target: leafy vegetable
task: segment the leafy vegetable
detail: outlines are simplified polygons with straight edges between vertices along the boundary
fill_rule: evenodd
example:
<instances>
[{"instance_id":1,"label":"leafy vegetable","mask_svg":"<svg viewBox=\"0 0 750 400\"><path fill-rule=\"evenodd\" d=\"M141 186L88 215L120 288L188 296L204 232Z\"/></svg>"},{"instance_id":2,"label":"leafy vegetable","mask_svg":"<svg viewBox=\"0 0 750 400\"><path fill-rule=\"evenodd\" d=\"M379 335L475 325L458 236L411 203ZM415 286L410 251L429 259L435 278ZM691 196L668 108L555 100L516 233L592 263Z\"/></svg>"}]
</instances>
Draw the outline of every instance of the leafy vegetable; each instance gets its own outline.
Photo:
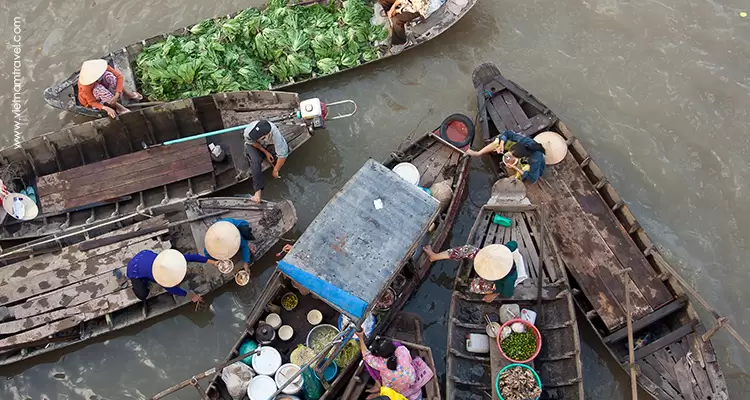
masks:
<instances>
[{"instance_id":1,"label":"leafy vegetable","mask_svg":"<svg viewBox=\"0 0 750 400\"><path fill-rule=\"evenodd\" d=\"M373 9L367 0L344 0L338 8L335 1L327 5L287 6L287 0L270 0L264 10L247 9L232 18L217 18L196 24L183 36L169 36L164 40L145 47L136 59L136 73L140 81L143 94L151 100L169 100L206 95L218 92L245 90L265 90L272 86L310 77L314 74L327 75L379 58L382 52L375 44L387 38L388 32L384 26L371 24Z\"/></svg>"}]
</instances>

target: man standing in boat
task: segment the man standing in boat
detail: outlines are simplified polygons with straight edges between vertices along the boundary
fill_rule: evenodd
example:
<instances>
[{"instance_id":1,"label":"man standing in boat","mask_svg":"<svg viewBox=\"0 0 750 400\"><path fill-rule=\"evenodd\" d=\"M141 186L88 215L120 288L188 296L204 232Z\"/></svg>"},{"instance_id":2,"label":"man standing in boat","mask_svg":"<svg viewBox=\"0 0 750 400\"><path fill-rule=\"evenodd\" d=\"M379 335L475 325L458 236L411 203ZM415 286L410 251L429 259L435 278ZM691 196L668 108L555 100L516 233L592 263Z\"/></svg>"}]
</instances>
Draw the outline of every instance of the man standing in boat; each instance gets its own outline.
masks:
<instances>
[{"instance_id":1,"label":"man standing in boat","mask_svg":"<svg viewBox=\"0 0 750 400\"><path fill-rule=\"evenodd\" d=\"M197 262L214 265L215 261L198 254L183 254L173 249L167 249L157 254L150 250L143 250L136 254L127 264L127 276L132 284L132 289L137 298L144 301L148 298L150 282L157 283L169 293L179 296L188 296L192 302L198 303L202 301L202 297L191 290L184 290L180 286L187 276L187 262Z\"/></svg>"},{"instance_id":2,"label":"man standing in boat","mask_svg":"<svg viewBox=\"0 0 750 400\"><path fill-rule=\"evenodd\" d=\"M276 178L280 178L279 171L285 162L289 152L288 144L277 126L272 122L265 120L258 120L250 123L245 129L243 133L245 146L245 152L250 159L250 163L252 175L254 194L251 199L259 204L261 200L261 192L264 188L264 179L262 173L262 163L264 159L273 167L272 177ZM276 161L273 155L266 147L272 145L273 149L276 154Z\"/></svg>"}]
</instances>

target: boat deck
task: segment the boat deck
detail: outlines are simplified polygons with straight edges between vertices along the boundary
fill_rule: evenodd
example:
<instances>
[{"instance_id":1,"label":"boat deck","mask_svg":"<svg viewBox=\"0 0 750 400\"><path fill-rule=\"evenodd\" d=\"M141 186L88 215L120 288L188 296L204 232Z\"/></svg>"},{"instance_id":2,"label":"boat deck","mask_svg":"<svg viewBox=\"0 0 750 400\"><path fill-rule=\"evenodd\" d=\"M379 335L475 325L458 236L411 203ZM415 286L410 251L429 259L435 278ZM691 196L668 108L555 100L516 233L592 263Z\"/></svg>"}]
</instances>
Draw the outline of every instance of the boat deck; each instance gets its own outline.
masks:
<instances>
[{"instance_id":1,"label":"boat deck","mask_svg":"<svg viewBox=\"0 0 750 400\"><path fill-rule=\"evenodd\" d=\"M472 261L463 261L460 265L451 302L448 347L448 398L454 400L483 398L478 390L491 393L493 399L499 399L495 390L495 380L500 370L510 362L501 355L494 339L490 339L490 356L472 354L465 350L464 343L469 333L485 333L485 315L498 314L498 307L503 304L517 304L521 307L537 312L536 325L543 337L543 344L538 357L529 365L537 371L550 398L583 399L582 368L580 358L580 343L573 303L560 260L556 257L549 236L545 235L543 251L538 212L529 211L510 211L530 207L520 204L513 207L498 205L486 205L480 212L467 243L480 248L492 244L503 244L515 239L526 266L528 278L517 286L511 298L497 298L491 303L484 302L481 295L468 293L469 282L476 277ZM514 223L507 229L491 221L496 213L511 219ZM536 303L540 273L542 280L542 303Z\"/></svg>"},{"instance_id":2,"label":"boat deck","mask_svg":"<svg viewBox=\"0 0 750 400\"><path fill-rule=\"evenodd\" d=\"M562 249L562 256L571 273L579 283L581 288L608 329L613 332L625 325L625 286L618 272L626 268L632 269L627 275L632 282L629 286L633 318L637 320L653 312L673 300L673 296L644 255L625 231L621 229L616 217L600 196L581 168L570 154L559 164L548 168L546 175L535 185L528 185L528 197L535 205L544 202L555 216L549 220L552 233Z\"/></svg>"}]
</instances>

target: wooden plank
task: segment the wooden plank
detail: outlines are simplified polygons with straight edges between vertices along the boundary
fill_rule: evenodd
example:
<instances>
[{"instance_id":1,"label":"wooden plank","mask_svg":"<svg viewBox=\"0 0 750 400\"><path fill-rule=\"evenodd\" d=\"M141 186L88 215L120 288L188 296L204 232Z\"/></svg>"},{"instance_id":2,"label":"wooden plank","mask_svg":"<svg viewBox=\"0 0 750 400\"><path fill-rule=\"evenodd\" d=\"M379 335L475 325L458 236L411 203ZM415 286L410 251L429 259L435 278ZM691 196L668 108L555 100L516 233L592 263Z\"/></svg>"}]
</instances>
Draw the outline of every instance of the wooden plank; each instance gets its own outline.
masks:
<instances>
[{"instance_id":1,"label":"wooden plank","mask_svg":"<svg viewBox=\"0 0 750 400\"><path fill-rule=\"evenodd\" d=\"M572 274L578 282L583 292L607 327L611 329L620 328L625 322L625 315L622 305L624 301L624 286L616 284L616 280L622 282L619 278L614 277L612 272L607 269L605 263L611 263L603 252L601 258L595 258L591 248L596 244L599 249L606 246L597 242L597 238L591 236L593 228L585 219L581 220L579 212L574 210L572 205L562 208L565 203L571 202L559 191L552 188L552 197L559 196L553 201L546 201L550 218L546 221L550 225L549 234L557 243L560 250L560 255ZM531 185L527 187L530 198L539 197L543 194L536 195L536 192L541 191L541 185ZM619 292L612 292L611 287L620 288ZM558 182L549 180L552 185ZM611 284L606 284L605 279ZM612 270L617 267L611 266Z\"/></svg>"},{"instance_id":2,"label":"wooden plank","mask_svg":"<svg viewBox=\"0 0 750 400\"><path fill-rule=\"evenodd\" d=\"M122 180L136 180L149 175L155 171L166 168L178 161L195 158L200 159L205 150L204 146L198 147L194 146L189 148L181 150L176 149L170 153L162 154L158 157L152 157L136 162L129 161L125 164L113 165L103 169L98 174L85 174L73 176L68 179L58 176L50 175L43 187L44 193L40 195L43 199L55 194L63 193L74 190L82 194L89 194L122 184Z\"/></svg>"},{"instance_id":3,"label":"wooden plank","mask_svg":"<svg viewBox=\"0 0 750 400\"><path fill-rule=\"evenodd\" d=\"M512 115L520 129L515 132L520 132L525 130L531 127L531 123L529 118L523 110L514 96L508 91L503 91L501 95L505 103L509 109Z\"/></svg>"},{"instance_id":4,"label":"wooden plank","mask_svg":"<svg viewBox=\"0 0 750 400\"><path fill-rule=\"evenodd\" d=\"M27 300L20 304L9 308L15 318L19 319L41 314L63 307L73 307L88 301L92 299L97 298L118 290L119 286L114 276L110 273L104 273L99 275L89 277L76 283L59 289ZM157 242L151 250L158 253L162 250L170 247L168 242ZM124 276L126 273L126 265L120 269Z\"/></svg>"},{"instance_id":5,"label":"wooden plank","mask_svg":"<svg viewBox=\"0 0 750 400\"><path fill-rule=\"evenodd\" d=\"M121 266L140 251L153 248L158 244L157 240L149 239L130 246L102 255L84 259L53 271L38 275L25 281L3 286L3 294L0 298L0 305L4 305L29 298L36 295L52 291L79 281L86 278L111 271Z\"/></svg>"},{"instance_id":6,"label":"wooden plank","mask_svg":"<svg viewBox=\"0 0 750 400\"><path fill-rule=\"evenodd\" d=\"M117 171L123 170L123 166L134 167L143 163L155 160L157 161L165 157L175 154L180 154L186 151L199 147L205 147L205 141L197 140L172 145L156 147L131 153L121 156L108 159L98 162L40 177L37 180L39 197L44 196L47 192L52 193L65 190L65 187L55 186L65 181L73 181L76 185L80 185L82 179L87 179L105 174L112 170Z\"/></svg>"},{"instance_id":7,"label":"wooden plank","mask_svg":"<svg viewBox=\"0 0 750 400\"><path fill-rule=\"evenodd\" d=\"M213 167L209 161L204 163L196 160L183 160L172 164L166 169L159 167L149 171L155 172L147 178L138 180L134 178L119 183L116 187L102 190L90 195L85 195L73 197L65 197L58 194L53 194L46 197L48 204L51 204L50 208L44 209L48 212L51 210L63 210L88 204L93 201L104 200L120 196L124 194L134 193L180 181L200 175L209 173L213 171ZM71 191L71 194L75 195L78 193Z\"/></svg>"},{"instance_id":8,"label":"wooden plank","mask_svg":"<svg viewBox=\"0 0 750 400\"><path fill-rule=\"evenodd\" d=\"M585 256L590 259L594 269L577 271L578 275L595 273L600 276L603 282L614 296L613 300L620 304L621 309L625 301L623 281L617 273L629 265L621 263L605 240L599 228L587 216L583 209L589 206L580 204L578 199L574 197L572 188L567 184L568 180L559 178L557 174L562 169L554 169L555 179L544 179L548 186L553 189L553 206L560 210L560 214L552 214L551 220L556 221L563 219L568 226L568 232L572 235L568 241L575 241ZM654 310L645 299L640 289L643 286L630 285L633 317L637 319L643 317ZM597 194L595 198L590 198L589 203L595 203L601 201ZM571 182L571 185L578 187L580 182ZM575 265L571 268L579 269L581 267Z\"/></svg>"},{"instance_id":9,"label":"wooden plank","mask_svg":"<svg viewBox=\"0 0 750 400\"><path fill-rule=\"evenodd\" d=\"M674 369L677 379L680 390L680 393L685 400L696 400L697 398L693 390L692 376L687 365L687 361L685 358L681 358L675 365Z\"/></svg>"},{"instance_id":10,"label":"wooden plank","mask_svg":"<svg viewBox=\"0 0 750 400\"><path fill-rule=\"evenodd\" d=\"M547 130L552 126L557 119L553 116L545 114L539 114L530 118L530 126L519 133L524 136L531 136L537 133L542 131Z\"/></svg>"},{"instance_id":11,"label":"wooden plank","mask_svg":"<svg viewBox=\"0 0 750 400\"><path fill-rule=\"evenodd\" d=\"M505 102L502 97L501 93L497 93L494 97L490 99L490 103L488 106L488 110L493 118L494 120L499 117L507 128L515 132L519 132L520 128L513 117L510 110Z\"/></svg>"},{"instance_id":12,"label":"wooden plank","mask_svg":"<svg viewBox=\"0 0 750 400\"><path fill-rule=\"evenodd\" d=\"M687 364L695 380L695 392L700 398L704 399L712 395L714 391L704 367L702 357L699 353L693 352L692 345L697 336L694 332L682 340L680 343L685 354L692 353L692 360L700 360Z\"/></svg>"},{"instance_id":13,"label":"wooden plank","mask_svg":"<svg viewBox=\"0 0 750 400\"><path fill-rule=\"evenodd\" d=\"M651 364L655 369L659 370L663 377L676 389L679 387L674 372L674 360L667 354L666 349L662 349L645 357L644 360Z\"/></svg>"},{"instance_id":14,"label":"wooden plank","mask_svg":"<svg viewBox=\"0 0 750 400\"><path fill-rule=\"evenodd\" d=\"M633 333L636 333L645 328L684 308L688 301L687 297L683 295L672 301L660 308L633 323ZM603 338L604 343L613 343L627 338L627 329L623 328Z\"/></svg>"},{"instance_id":15,"label":"wooden plank","mask_svg":"<svg viewBox=\"0 0 750 400\"><path fill-rule=\"evenodd\" d=\"M635 351L635 356L637 360L639 360L646 356L655 352L669 345L693 332L693 327L698 323L693 319L690 323L686 324L662 337Z\"/></svg>"},{"instance_id":16,"label":"wooden plank","mask_svg":"<svg viewBox=\"0 0 750 400\"><path fill-rule=\"evenodd\" d=\"M62 331L76 327L80 323L86 319L86 314L78 314L59 321L53 322L49 324L0 340L0 351L17 347L17 345L25 343L34 342L47 337L56 333Z\"/></svg>"},{"instance_id":17,"label":"wooden plank","mask_svg":"<svg viewBox=\"0 0 750 400\"><path fill-rule=\"evenodd\" d=\"M175 169L175 164L179 164L179 168L189 167L195 163L201 163L205 164L204 149L194 147L179 153L173 153L158 159L150 159L134 165L123 164L116 168L111 168L96 176L88 176L69 180L59 181L60 190L54 193L47 193L42 197L42 201L50 201L49 199L59 198L80 197L86 195L90 196L100 192L135 182L170 171ZM69 193L74 191L75 195Z\"/></svg>"},{"instance_id":18,"label":"wooden plank","mask_svg":"<svg viewBox=\"0 0 750 400\"><path fill-rule=\"evenodd\" d=\"M658 400L676 400L681 398L677 390L670 385L664 378L663 371L657 369L649 363L642 360L637 362L642 374L656 385L657 389L656 394Z\"/></svg>"},{"instance_id":19,"label":"wooden plank","mask_svg":"<svg viewBox=\"0 0 750 400\"><path fill-rule=\"evenodd\" d=\"M494 380L497 375L502 368L503 368L510 363L501 355L497 346L491 339L490 348L490 358L491 374L493 385L494 387ZM492 397L494 400L498 400L499 398L496 390L492 390Z\"/></svg>"},{"instance_id":20,"label":"wooden plank","mask_svg":"<svg viewBox=\"0 0 750 400\"><path fill-rule=\"evenodd\" d=\"M520 228L519 229L524 245L527 249L528 257L529 260L528 263L532 264L536 269L540 271L542 270L542 266L539 258L538 249L531 237L528 222L525 215L519 215L517 222Z\"/></svg>"},{"instance_id":21,"label":"wooden plank","mask_svg":"<svg viewBox=\"0 0 750 400\"><path fill-rule=\"evenodd\" d=\"M437 152L420 168L420 179L419 186L424 187L429 187L436 182L438 177L442 178L442 171L450 162L455 152L447 146L443 145L439 142L436 142L435 146L439 148Z\"/></svg>"},{"instance_id":22,"label":"wooden plank","mask_svg":"<svg viewBox=\"0 0 750 400\"><path fill-rule=\"evenodd\" d=\"M123 247L137 243L155 236L157 234L152 232L151 234L141 236L95 249L84 253L80 251L79 245L74 245L66 247L58 252L45 254L31 258L0 268L0 293L6 292L5 286L11 284L17 284L39 275L64 268L79 260L93 257L109 253ZM116 231L118 232L130 232L134 226L143 226L144 222Z\"/></svg>"},{"instance_id":23,"label":"wooden plank","mask_svg":"<svg viewBox=\"0 0 750 400\"><path fill-rule=\"evenodd\" d=\"M27 331L38 326L63 319L84 314L83 307L70 307L48 312L43 314L4 323L0 324L0 334L13 334L24 331ZM96 302L95 305L89 305L86 310L92 310L92 307L104 308L108 307L108 303L105 301L101 302Z\"/></svg>"},{"instance_id":24,"label":"wooden plank","mask_svg":"<svg viewBox=\"0 0 750 400\"><path fill-rule=\"evenodd\" d=\"M578 164L574 160L572 155L568 154L561 164L551 169L556 177L567 184L570 193L580 206L580 210L588 219L622 265L632 269L629 275L635 283L650 306L655 309L669 302L672 298L671 294L642 253L619 222L611 210L605 203Z\"/></svg>"}]
</instances>

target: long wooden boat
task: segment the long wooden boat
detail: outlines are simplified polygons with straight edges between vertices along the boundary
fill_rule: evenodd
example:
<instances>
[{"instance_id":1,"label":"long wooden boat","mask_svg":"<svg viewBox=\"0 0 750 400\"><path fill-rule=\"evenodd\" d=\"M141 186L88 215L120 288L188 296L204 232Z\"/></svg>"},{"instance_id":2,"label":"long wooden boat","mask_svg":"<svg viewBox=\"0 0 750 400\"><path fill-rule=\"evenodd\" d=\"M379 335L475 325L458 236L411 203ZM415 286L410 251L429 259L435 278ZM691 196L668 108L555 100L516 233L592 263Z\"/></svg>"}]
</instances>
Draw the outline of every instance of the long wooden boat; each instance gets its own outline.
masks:
<instances>
[{"instance_id":1,"label":"long wooden boat","mask_svg":"<svg viewBox=\"0 0 750 400\"><path fill-rule=\"evenodd\" d=\"M626 371L630 371L627 340L625 290L630 292L634 336L636 340L635 358L638 369L637 380L640 387L657 399L728 399L727 386L711 341L702 338L706 330L682 286L670 271L674 271L660 254L627 205L580 142L562 122L558 121L549 129L562 135L568 143L568 154L561 163L547 167L544 176L537 184L527 185L528 197L534 204L546 204L549 209L548 225L570 277L576 303L611 354ZM508 86L496 86L498 91L509 91L518 101L530 95L518 85L505 79L494 65L486 64L476 68L474 85L479 90L485 90L487 82L507 82ZM504 119L486 115L499 130L508 124ZM630 269L623 280L620 272Z\"/></svg>"},{"instance_id":2,"label":"long wooden boat","mask_svg":"<svg viewBox=\"0 0 750 400\"><path fill-rule=\"evenodd\" d=\"M312 130L295 115L300 103L297 93L251 91L219 94L177 101L121 115L116 119L103 118L42 135L21 143L19 149L11 147L0 150L0 170L10 176L2 176L5 183L14 186L18 191L27 186L35 187L41 214L31 221L17 221L0 210L0 240L30 239L53 234L66 234L87 226L126 219L137 213L147 213L157 208L180 202L187 198L206 195L252 178L249 163L245 155L241 130L170 145L159 145L168 141L246 124L260 118L275 120L288 142L291 152L298 148L311 137ZM219 145L227 155L222 160L211 156L209 144ZM271 167L264 162L264 168Z\"/></svg>"},{"instance_id":3,"label":"long wooden boat","mask_svg":"<svg viewBox=\"0 0 750 400\"><path fill-rule=\"evenodd\" d=\"M411 295L429 274L431 264L427 256L416 250L429 243L437 247L442 246L456 219L467 182L468 174L468 158L460 151L440 139L438 130L426 134L404 149L393 154L382 164L387 168L392 168L402 162L411 162L420 172L420 186L427 187L446 179L451 182L453 195L445 209L437 210L426 231L422 233L399 265L394 265L393 276L383 272L380 278L373 278L365 273L355 266L347 264L335 270L336 279L354 285L369 285L368 293L384 283L380 280L387 278L385 286L379 289L379 293L386 289L392 280L399 282L394 301L388 312L377 312L377 323L371 337L385 331L398 311L404 306ZM368 209L373 207L373 200L381 196L390 196L392 192L404 191L401 178L393 179L392 174L377 173L378 179L368 179L366 194L358 193L355 197L354 183L373 173L372 169L380 165L370 160L362 169L327 205L299 241L295 248L305 239L305 234L315 238L327 224L327 220L342 203L350 204L344 212L347 218L370 220L369 230L388 230L397 227L383 225L379 219L371 220L369 212L360 215L353 211L355 207L362 207L361 200L354 201L351 197L366 199ZM296 291L289 277L277 269L266 287L262 296L246 319L246 329L231 350L227 360L240 356L240 346L246 341L252 339L258 323L266 313L267 304L275 302L288 291ZM336 324L337 319L342 312L326 302L324 296L304 300L310 305L282 315L282 320L290 320L295 332L310 330L305 318L306 313L313 307L323 311L324 323ZM335 252L344 251L343 255L357 254L349 237L372 238L371 231L360 235L338 231L330 233L327 239L335 243L321 244L322 248L333 248ZM350 365L341 368L337 379L331 384L323 398L337 399L362 358L358 356ZM216 374L207 390L208 396L214 399L230 399L220 375ZM456 138L468 133L459 124L451 123L451 137ZM286 356L297 344L277 343L282 355ZM376 247L382 253L384 244L376 241L363 252L373 251ZM405 222L414 218L412 210L404 213L403 218ZM410 195L415 207L422 203L421 197ZM399 218L397 233L391 233L399 238L404 234L400 228L401 222ZM364 253L351 262L367 262ZM360 296L361 287L349 289ZM385 197L381 197L384 204L390 204ZM403 239L406 244L413 239Z\"/></svg>"},{"instance_id":4,"label":"long wooden boat","mask_svg":"<svg viewBox=\"0 0 750 400\"><path fill-rule=\"evenodd\" d=\"M423 323L420 317L416 314L405 312L399 312L395 317L393 321L384 332L384 337L399 342L410 350L412 358L419 357L435 372L435 367L432 350L426 344L423 332ZM364 364L359 364L352 378L343 393L340 399L353 400L365 400L369 394L366 389L376 383L365 369ZM436 374L422 389L422 400L441 400L439 380Z\"/></svg>"},{"instance_id":5,"label":"long wooden boat","mask_svg":"<svg viewBox=\"0 0 750 400\"><path fill-rule=\"evenodd\" d=\"M485 354L473 354L467 350L466 339L470 333L486 334L485 315L498 314L498 307L502 304L517 304L522 309L528 309L537 313L535 325L542 335L542 346L538 357L529 364L540 376L543 388L542 398L559 399L584 399L579 335L572 296L561 260L550 243L550 237L541 230L539 210L534 206L518 202L492 201L481 208L466 243L481 248L493 244L504 244L512 239L516 241L527 270L528 278L517 286L511 299L499 297L491 303L484 302L481 295L470 293L469 288L471 280L477 276L473 269L473 261L462 261L455 278L449 314L448 335L446 391L447 399L454 400L473 399L481 397L481 392L491 393L493 399L498 399L495 387L497 377L501 369L510 363L500 353L494 339L490 339L489 357ZM506 193L517 193L515 186L524 186L501 181L492 190L501 197ZM504 227L492 222L496 213L512 220L512 227ZM540 274L542 287L539 293ZM542 298L538 302L538 293Z\"/></svg>"},{"instance_id":6,"label":"long wooden boat","mask_svg":"<svg viewBox=\"0 0 750 400\"><path fill-rule=\"evenodd\" d=\"M446 0L444 4L427 18L407 27L407 34L412 44L404 50L413 48L434 38L447 30L467 14L478 0ZM135 60L145 46L166 40L170 36L183 36L188 34L193 25L143 40L107 54L102 57L112 66L120 71L123 75L126 88L137 91L139 87L139 80L135 73ZM67 79L48 88L44 92L45 101L53 107L93 117L98 117L104 115L98 110L83 107L78 103L77 94L78 70ZM324 77L314 74L306 78L295 81L277 83L268 88L272 91ZM358 66L365 65L380 60L389 58L395 55L389 52L384 54L380 58L367 62L360 62ZM238 12L225 16L230 19L241 12ZM340 72L336 72L325 76L331 76Z\"/></svg>"},{"instance_id":7,"label":"long wooden boat","mask_svg":"<svg viewBox=\"0 0 750 400\"><path fill-rule=\"evenodd\" d=\"M75 344L139 323L174 310L191 301L186 297L172 296L157 285L152 285L150 297L144 303L134 296L129 282L120 285L113 272L118 269L125 276L127 262L140 251L148 249L157 252L171 247L185 253L203 253L205 232L216 218L230 217L247 220L253 229L258 258L267 252L296 222L296 211L290 201L256 204L245 198L221 198L193 199L172 205L161 214L67 247L55 252L47 253L0 268L0 364L8 364ZM206 294L234 279L234 274L221 274L214 266L189 266L188 279L190 289L199 294ZM234 269L239 269L241 263L237 255Z\"/></svg>"}]
</instances>

